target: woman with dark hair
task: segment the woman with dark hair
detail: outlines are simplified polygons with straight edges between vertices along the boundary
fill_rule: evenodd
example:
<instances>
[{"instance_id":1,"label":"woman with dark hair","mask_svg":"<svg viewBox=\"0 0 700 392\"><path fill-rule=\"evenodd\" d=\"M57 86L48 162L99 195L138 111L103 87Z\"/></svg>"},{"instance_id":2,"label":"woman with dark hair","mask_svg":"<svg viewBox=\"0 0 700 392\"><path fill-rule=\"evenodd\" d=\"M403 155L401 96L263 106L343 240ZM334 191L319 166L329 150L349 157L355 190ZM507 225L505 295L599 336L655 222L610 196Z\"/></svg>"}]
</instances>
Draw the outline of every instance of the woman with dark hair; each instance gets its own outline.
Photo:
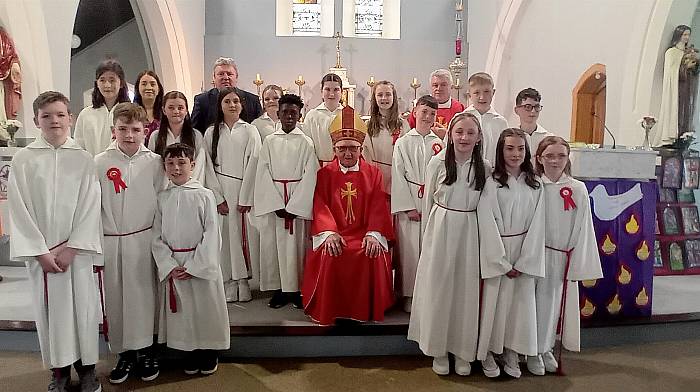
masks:
<instances>
[{"instance_id":1,"label":"woman with dark hair","mask_svg":"<svg viewBox=\"0 0 700 392\"><path fill-rule=\"evenodd\" d=\"M694 88L689 88L697 85L697 76L688 78L688 70L683 60L689 45L691 33L691 28L685 25L679 25L674 29L669 48L665 51L663 74L661 104L659 115L659 120L652 138L652 145L657 146L671 142L680 137L683 133L691 131L693 119L687 113L695 94L689 94ZM697 63L694 70L697 75Z\"/></svg>"},{"instance_id":2,"label":"woman with dark hair","mask_svg":"<svg viewBox=\"0 0 700 392\"><path fill-rule=\"evenodd\" d=\"M150 135L159 128L161 118L164 90L159 78L155 72L150 70L145 70L138 75L134 85L135 89L133 102L143 107L147 114L148 123L144 125L146 129L145 136L145 144L148 145Z\"/></svg>"},{"instance_id":3,"label":"woman with dark hair","mask_svg":"<svg viewBox=\"0 0 700 392\"><path fill-rule=\"evenodd\" d=\"M483 206L481 194L491 169L482 156L481 126L475 115L463 111L454 117L449 125L447 147L431 159L426 172L424 199L426 213L423 246L417 270L408 335L408 339L416 341L424 354L433 357L433 371L440 375L447 375L450 371L449 352L455 356L454 371L459 375L465 376L471 373L470 363L476 359L480 309L480 257L503 253L502 245L492 237L485 236L481 231L487 229L492 233L497 231L496 224L488 205Z\"/></svg>"},{"instance_id":4,"label":"woman with dark hair","mask_svg":"<svg viewBox=\"0 0 700 392\"><path fill-rule=\"evenodd\" d=\"M150 150L162 156L167 146L176 143L182 143L188 145L194 149L195 153L195 166L193 170L192 178L198 180L203 186L205 182L206 162L206 153L202 134L194 130L188 110L188 102L184 94L178 91L171 91L164 95L162 109L163 115L160 122L159 128L153 132L147 145Z\"/></svg>"},{"instance_id":5,"label":"woman with dark hair","mask_svg":"<svg viewBox=\"0 0 700 392\"><path fill-rule=\"evenodd\" d=\"M217 114L215 123L206 130L204 138L206 152L209 158L206 176L206 186L214 192L221 225L222 247L221 265L227 302L246 302L252 299L248 281L252 276L252 268L259 263L259 233L251 226L249 213L253 204L253 193L259 152L261 147L260 135L256 127L242 120L241 116L245 106L237 89L228 86L219 92L217 103Z\"/></svg>"},{"instance_id":6,"label":"woman with dark hair","mask_svg":"<svg viewBox=\"0 0 700 392\"><path fill-rule=\"evenodd\" d=\"M92 95L92 106L85 107L79 114L74 127L74 138L79 145L94 156L106 150L112 140L111 129L113 125L111 111L117 103L129 102L127 82L122 67L116 60L109 59L100 63L97 68Z\"/></svg>"},{"instance_id":7,"label":"woman with dark hair","mask_svg":"<svg viewBox=\"0 0 700 392\"><path fill-rule=\"evenodd\" d=\"M323 77L321 82L322 102L316 108L312 109L306 114L302 128L303 132L313 140L316 154L322 167L331 162L334 158L333 146L329 132L329 127L333 119L343 108L340 102L342 94L342 80L337 74L329 73Z\"/></svg>"}]
</instances>

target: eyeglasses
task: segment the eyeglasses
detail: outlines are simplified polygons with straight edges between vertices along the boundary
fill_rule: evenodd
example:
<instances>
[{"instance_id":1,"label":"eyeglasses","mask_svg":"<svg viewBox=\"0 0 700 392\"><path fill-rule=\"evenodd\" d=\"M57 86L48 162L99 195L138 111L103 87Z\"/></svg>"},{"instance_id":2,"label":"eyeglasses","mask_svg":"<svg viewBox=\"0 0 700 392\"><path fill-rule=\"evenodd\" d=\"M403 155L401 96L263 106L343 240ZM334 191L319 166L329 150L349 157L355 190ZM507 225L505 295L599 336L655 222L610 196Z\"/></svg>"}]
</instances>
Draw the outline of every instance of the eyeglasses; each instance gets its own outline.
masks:
<instances>
[{"instance_id":1,"label":"eyeglasses","mask_svg":"<svg viewBox=\"0 0 700 392\"><path fill-rule=\"evenodd\" d=\"M520 108L524 108L527 112L531 112L534 109L535 112L539 112L542 110L543 106L538 104L534 105L529 104L525 104L523 105L518 105L515 107Z\"/></svg>"},{"instance_id":2,"label":"eyeglasses","mask_svg":"<svg viewBox=\"0 0 700 392\"><path fill-rule=\"evenodd\" d=\"M343 153L348 151L354 153L358 152L361 147L362 146L336 146L338 147L334 147L337 151Z\"/></svg>"},{"instance_id":3,"label":"eyeglasses","mask_svg":"<svg viewBox=\"0 0 700 392\"><path fill-rule=\"evenodd\" d=\"M564 160L568 158L568 155L566 154L546 154L541 156L548 161L560 161Z\"/></svg>"}]
</instances>

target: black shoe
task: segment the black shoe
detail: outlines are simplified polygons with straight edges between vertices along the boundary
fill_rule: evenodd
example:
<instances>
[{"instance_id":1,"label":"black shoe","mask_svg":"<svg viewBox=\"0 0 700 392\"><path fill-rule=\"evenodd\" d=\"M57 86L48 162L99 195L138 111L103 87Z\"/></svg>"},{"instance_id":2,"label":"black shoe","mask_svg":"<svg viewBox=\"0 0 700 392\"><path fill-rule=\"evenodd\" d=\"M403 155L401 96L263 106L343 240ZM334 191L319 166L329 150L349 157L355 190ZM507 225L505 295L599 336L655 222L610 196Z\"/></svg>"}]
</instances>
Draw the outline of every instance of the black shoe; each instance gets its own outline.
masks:
<instances>
[{"instance_id":1,"label":"black shoe","mask_svg":"<svg viewBox=\"0 0 700 392\"><path fill-rule=\"evenodd\" d=\"M294 292L290 293L286 293L288 294L289 302L291 302L294 307L298 309L303 309L303 303L302 299L301 294L300 292Z\"/></svg>"},{"instance_id":2,"label":"black shoe","mask_svg":"<svg viewBox=\"0 0 700 392\"><path fill-rule=\"evenodd\" d=\"M118 362L114 369L110 372L109 381L112 384L121 384L127 380L135 364L135 359L131 354L120 354Z\"/></svg>"},{"instance_id":3,"label":"black shoe","mask_svg":"<svg viewBox=\"0 0 700 392\"><path fill-rule=\"evenodd\" d=\"M218 368L218 355L216 351L212 350L202 350L200 356L200 370L201 374L206 375L210 375L216 372Z\"/></svg>"},{"instance_id":4,"label":"black shoe","mask_svg":"<svg viewBox=\"0 0 700 392\"><path fill-rule=\"evenodd\" d=\"M289 300L285 294L280 290L276 290L273 296L270 301L269 300L268 306L274 309L277 309L282 307L288 304Z\"/></svg>"},{"instance_id":5,"label":"black shoe","mask_svg":"<svg viewBox=\"0 0 700 392\"><path fill-rule=\"evenodd\" d=\"M139 375L143 381L152 381L156 379L159 375L159 362L157 358L147 353L142 359L139 364Z\"/></svg>"},{"instance_id":6,"label":"black shoe","mask_svg":"<svg viewBox=\"0 0 700 392\"><path fill-rule=\"evenodd\" d=\"M195 375L200 372L199 362L196 350L191 352L187 353L185 361L184 370L185 374L190 375Z\"/></svg>"}]
</instances>

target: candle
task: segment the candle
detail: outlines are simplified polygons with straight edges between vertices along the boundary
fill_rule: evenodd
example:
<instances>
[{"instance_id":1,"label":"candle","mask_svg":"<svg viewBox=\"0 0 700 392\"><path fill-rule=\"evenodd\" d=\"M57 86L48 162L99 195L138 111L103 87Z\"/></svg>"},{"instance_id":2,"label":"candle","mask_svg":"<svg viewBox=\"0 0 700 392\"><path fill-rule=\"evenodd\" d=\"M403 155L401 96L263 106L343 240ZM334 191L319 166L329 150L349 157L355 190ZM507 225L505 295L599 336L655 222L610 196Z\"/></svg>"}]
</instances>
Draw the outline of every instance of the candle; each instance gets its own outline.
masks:
<instances>
[{"instance_id":1,"label":"candle","mask_svg":"<svg viewBox=\"0 0 700 392\"><path fill-rule=\"evenodd\" d=\"M256 81L261 81L261 78L259 73L257 73L256 76Z\"/></svg>"},{"instance_id":2,"label":"candle","mask_svg":"<svg viewBox=\"0 0 700 392\"><path fill-rule=\"evenodd\" d=\"M460 79L458 78L456 78L456 81L454 85L456 88L460 88L461 87L460 84Z\"/></svg>"},{"instance_id":3,"label":"candle","mask_svg":"<svg viewBox=\"0 0 700 392\"><path fill-rule=\"evenodd\" d=\"M370 76L370 81L371 83L375 83L375 79L374 76Z\"/></svg>"},{"instance_id":4,"label":"candle","mask_svg":"<svg viewBox=\"0 0 700 392\"><path fill-rule=\"evenodd\" d=\"M298 79L297 80L301 82L302 80L303 82L303 77L302 75L298 75Z\"/></svg>"},{"instance_id":5,"label":"candle","mask_svg":"<svg viewBox=\"0 0 700 392\"><path fill-rule=\"evenodd\" d=\"M413 85L417 85L418 83L418 81L416 77L414 77L412 83Z\"/></svg>"}]
</instances>

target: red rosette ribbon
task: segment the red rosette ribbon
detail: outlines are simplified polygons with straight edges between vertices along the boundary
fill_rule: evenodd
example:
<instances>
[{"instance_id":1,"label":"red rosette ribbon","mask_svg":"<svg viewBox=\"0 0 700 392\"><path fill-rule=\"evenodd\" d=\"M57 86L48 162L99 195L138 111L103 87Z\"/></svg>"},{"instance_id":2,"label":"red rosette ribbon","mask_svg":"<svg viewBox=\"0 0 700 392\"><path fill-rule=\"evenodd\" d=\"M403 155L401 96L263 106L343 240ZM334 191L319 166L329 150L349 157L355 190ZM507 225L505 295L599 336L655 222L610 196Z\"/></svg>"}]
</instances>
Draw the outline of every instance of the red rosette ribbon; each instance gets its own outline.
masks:
<instances>
[{"instance_id":1,"label":"red rosette ribbon","mask_svg":"<svg viewBox=\"0 0 700 392\"><path fill-rule=\"evenodd\" d=\"M563 187L560 191L560 195L562 198L564 202L564 210L567 211L571 209L577 208L572 196L573 196L573 192L571 188L569 187Z\"/></svg>"},{"instance_id":2,"label":"red rosette ribbon","mask_svg":"<svg viewBox=\"0 0 700 392\"><path fill-rule=\"evenodd\" d=\"M391 133L392 139L392 146L395 145L396 142L400 135L400 129L396 129Z\"/></svg>"},{"instance_id":3,"label":"red rosette ribbon","mask_svg":"<svg viewBox=\"0 0 700 392\"><path fill-rule=\"evenodd\" d=\"M123 180L121 176L121 172L117 167L113 167L107 170L106 175L109 180L113 182L114 187L116 194L120 193L121 189L127 189L127 185Z\"/></svg>"},{"instance_id":4,"label":"red rosette ribbon","mask_svg":"<svg viewBox=\"0 0 700 392\"><path fill-rule=\"evenodd\" d=\"M438 143L434 143L432 146L432 149L434 153L434 155L436 155L442 151L442 145Z\"/></svg>"}]
</instances>

